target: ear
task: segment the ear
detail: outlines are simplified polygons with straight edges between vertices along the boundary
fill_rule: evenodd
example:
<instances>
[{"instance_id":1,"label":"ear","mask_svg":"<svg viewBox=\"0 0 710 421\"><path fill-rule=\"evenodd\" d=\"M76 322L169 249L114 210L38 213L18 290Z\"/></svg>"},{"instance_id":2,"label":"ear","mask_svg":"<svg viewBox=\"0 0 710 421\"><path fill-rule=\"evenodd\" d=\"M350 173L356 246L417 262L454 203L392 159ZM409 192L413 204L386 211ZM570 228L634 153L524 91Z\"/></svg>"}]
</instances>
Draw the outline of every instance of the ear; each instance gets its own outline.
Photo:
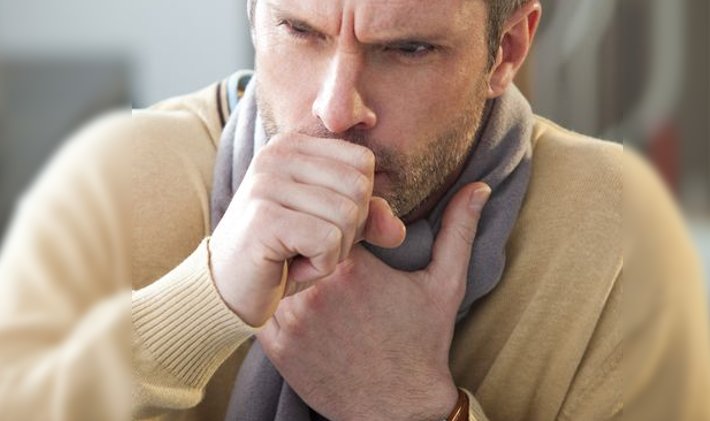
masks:
<instances>
[{"instance_id":1,"label":"ear","mask_svg":"<svg viewBox=\"0 0 710 421\"><path fill-rule=\"evenodd\" d=\"M539 0L530 0L511 15L505 22L502 29L501 40L496 56L495 62L490 71L489 78L488 98L495 98L503 94L512 82L527 56L539 24L542 13L542 7Z\"/></svg>"}]
</instances>

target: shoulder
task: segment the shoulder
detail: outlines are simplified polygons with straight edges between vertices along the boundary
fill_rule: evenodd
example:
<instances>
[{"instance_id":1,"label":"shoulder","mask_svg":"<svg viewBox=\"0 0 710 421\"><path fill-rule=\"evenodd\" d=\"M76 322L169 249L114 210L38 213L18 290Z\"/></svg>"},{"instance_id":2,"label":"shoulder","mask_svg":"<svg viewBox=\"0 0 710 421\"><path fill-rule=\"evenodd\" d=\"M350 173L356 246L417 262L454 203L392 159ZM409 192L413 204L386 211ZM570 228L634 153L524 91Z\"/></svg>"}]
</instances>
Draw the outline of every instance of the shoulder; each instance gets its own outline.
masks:
<instances>
[{"instance_id":1,"label":"shoulder","mask_svg":"<svg viewBox=\"0 0 710 421\"><path fill-rule=\"evenodd\" d=\"M588 137L563 128L556 124L537 116L532 138L533 152L533 189L562 189L566 193L579 193L572 195L578 197L582 193L597 193L609 195L620 195L623 176L623 145ZM594 199L590 196L587 200Z\"/></svg>"},{"instance_id":2,"label":"shoulder","mask_svg":"<svg viewBox=\"0 0 710 421\"><path fill-rule=\"evenodd\" d=\"M584 265L595 270L604 265L618 269L621 259L622 194L623 186L623 149L621 145L584 136L565 129L545 119L537 118L533 134L532 174L528 191L516 229L517 233L524 234L523 238L534 238L534 244L545 245L565 256L560 262L569 262L576 259L580 270ZM615 273L608 273L604 278L615 279Z\"/></svg>"},{"instance_id":3,"label":"shoulder","mask_svg":"<svg viewBox=\"0 0 710 421\"><path fill-rule=\"evenodd\" d=\"M556 253L535 255L544 268L550 261L569 262L554 265L570 269L565 276L546 276L558 280L555 287L561 291L555 301L577 297L574 309L596 321L572 385L563 413L574 419L598 411L595 402L618 402L611 390L620 391L620 378L624 379L626 390L649 391L636 397L644 407L655 406L660 412L698 414L709 411L706 401L695 398L701 390L707 390L710 370L707 306L698 256L673 194L649 164L632 150L572 133L540 118L534 141L534 173L529 197L527 226L520 231L536 233L524 249L534 256L535 244L546 244ZM554 215L555 223L551 224L555 247L551 245L534 225L544 221L548 212ZM636 409L633 401L629 399L629 415ZM622 355L634 357L621 365ZM614 268L618 273L613 276L605 268ZM653 394L664 398L652 400L647 398ZM589 306L596 298L600 306ZM573 312L566 316L574 320ZM549 201L556 206L545 206Z\"/></svg>"}]
</instances>

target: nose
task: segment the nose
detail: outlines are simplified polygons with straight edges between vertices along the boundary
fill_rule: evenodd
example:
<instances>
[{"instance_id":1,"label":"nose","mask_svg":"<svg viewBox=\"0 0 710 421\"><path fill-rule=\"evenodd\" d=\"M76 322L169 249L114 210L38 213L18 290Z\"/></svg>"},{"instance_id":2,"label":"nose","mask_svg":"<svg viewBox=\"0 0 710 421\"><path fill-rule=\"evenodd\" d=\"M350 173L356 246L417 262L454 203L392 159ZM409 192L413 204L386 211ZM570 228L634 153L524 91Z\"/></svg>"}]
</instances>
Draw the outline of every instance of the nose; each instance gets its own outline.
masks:
<instances>
[{"instance_id":1,"label":"nose","mask_svg":"<svg viewBox=\"0 0 710 421\"><path fill-rule=\"evenodd\" d=\"M352 129L370 129L376 125L377 117L374 111L367 105L359 88L360 78L362 73L363 61L358 53L350 52L338 52L330 61L328 69L312 107L312 114L321 120L322 124L332 133L342 133Z\"/></svg>"}]
</instances>

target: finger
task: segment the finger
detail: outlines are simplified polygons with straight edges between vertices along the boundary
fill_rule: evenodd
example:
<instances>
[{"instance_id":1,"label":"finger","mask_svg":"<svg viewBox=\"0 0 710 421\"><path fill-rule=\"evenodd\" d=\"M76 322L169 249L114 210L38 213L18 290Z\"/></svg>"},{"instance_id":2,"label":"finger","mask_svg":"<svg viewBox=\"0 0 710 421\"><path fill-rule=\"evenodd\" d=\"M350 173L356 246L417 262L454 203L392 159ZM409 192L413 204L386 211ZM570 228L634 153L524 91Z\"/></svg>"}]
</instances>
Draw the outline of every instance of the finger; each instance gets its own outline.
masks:
<instances>
[{"instance_id":1,"label":"finger","mask_svg":"<svg viewBox=\"0 0 710 421\"><path fill-rule=\"evenodd\" d=\"M270 221L263 231L260 242L266 251L265 260L282 261L299 255L308 260L312 270L309 275L316 279L327 276L334 271L339 259L342 240L342 233L338 227L331 223L317 217L282 207L277 204L273 203L258 210L264 214L259 216L265 221ZM308 281L313 279L296 279L302 281Z\"/></svg>"},{"instance_id":2,"label":"finger","mask_svg":"<svg viewBox=\"0 0 710 421\"><path fill-rule=\"evenodd\" d=\"M286 151L294 151L306 155L333 160L353 166L367 176L374 174L375 164L375 157L373 152L369 148L350 142L338 139L313 137L298 133L284 133L274 137L269 144L270 148L282 148Z\"/></svg>"},{"instance_id":3,"label":"finger","mask_svg":"<svg viewBox=\"0 0 710 421\"><path fill-rule=\"evenodd\" d=\"M370 201L369 211L361 237L357 240L363 239L369 243L380 247L389 248L395 248L401 245L405 238L406 234L406 228L403 222L399 218L395 216L391 208L385 199L378 197L373 197Z\"/></svg>"},{"instance_id":4,"label":"finger","mask_svg":"<svg viewBox=\"0 0 710 421\"><path fill-rule=\"evenodd\" d=\"M302 257L296 257L290 266L287 285L289 286L285 295L286 296L294 295L308 288L331 273L333 271L325 271L310 259Z\"/></svg>"},{"instance_id":5,"label":"finger","mask_svg":"<svg viewBox=\"0 0 710 421\"><path fill-rule=\"evenodd\" d=\"M324 187L350 198L357 203L367 206L374 187L374 174L365 174L352 165L327 158L294 152L285 153L260 155L254 166L254 173L278 174L299 183Z\"/></svg>"},{"instance_id":6,"label":"finger","mask_svg":"<svg viewBox=\"0 0 710 421\"><path fill-rule=\"evenodd\" d=\"M342 233L341 253L338 260L342 261L347 257L354 242L357 233L362 230L364 223L363 215L367 216L367 207L363 208L349 198L324 187L292 182L285 182L278 179L274 180L269 177L264 177L254 185L254 190L260 190L257 194L263 198L277 203L289 209L314 216L330 223L338 227Z\"/></svg>"},{"instance_id":7,"label":"finger","mask_svg":"<svg viewBox=\"0 0 710 421\"><path fill-rule=\"evenodd\" d=\"M307 269L300 267L306 265L306 259L299 257L294 259L290 266L290 269L284 291L284 297L290 297L308 289L313 286L318 282L319 282L324 278L313 278L311 275L312 280L299 282L294 278L297 276L302 279L305 279L309 277L307 274L303 274L302 271Z\"/></svg>"},{"instance_id":8,"label":"finger","mask_svg":"<svg viewBox=\"0 0 710 421\"><path fill-rule=\"evenodd\" d=\"M441 228L437 236L433 249L432 260L427 270L432 275L436 275L437 280L441 278L458 281L466 279L471 252L482 210L491 193L490 187L480 182L470 184L461 189L452 199L445 210Z\"/></svg>"},{"instance_id":9,"label":"finger","mask_svg":"<svg viewBox=\"0 0 710 421\"><path fill-rule=\"evenodd\" d=\"M289 345L293 343L291 338L300 338L305 334L304 329L305 325L303 321L304 316L302 300L294 300L294 297L286 297L279 303L279 307L271 318L266 322L264 326L256 335L257 338L266 354L271 360L277 366L289 358L293 357L294 348Z\"/></svg>"}]
</instances>

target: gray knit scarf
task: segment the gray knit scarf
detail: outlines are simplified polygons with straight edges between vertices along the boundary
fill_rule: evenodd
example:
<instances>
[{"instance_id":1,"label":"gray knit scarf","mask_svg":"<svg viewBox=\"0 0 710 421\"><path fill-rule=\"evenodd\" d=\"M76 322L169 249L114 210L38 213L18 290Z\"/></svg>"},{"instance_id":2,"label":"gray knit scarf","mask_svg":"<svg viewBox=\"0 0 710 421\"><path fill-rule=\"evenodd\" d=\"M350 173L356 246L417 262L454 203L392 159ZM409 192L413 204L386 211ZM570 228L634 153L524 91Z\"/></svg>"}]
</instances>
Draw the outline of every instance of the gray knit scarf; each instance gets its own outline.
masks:
<instances>
[{"instance_id":1,"label":"gray knit scarf","mask_svg":"<svg viewBox=\"0 0 710 421\"><path fill-rule=\"evenodd\" d=\"M488 102L474 148L460 177L426 218L408 225L406 239L401 247L389 250L365 244L373 254L392 267L411 272L425 268L430 261L433 243L440 226L444 210L455 193L466 184L477 181L485 181L492 189L492 194L483 212L469 264L467 290L458 313L458 321L468 313L474 302L492 290L501 278L506 263L505 246L515 223L525 195L530 177L532 150L530 141L532 133L533 115L529 105L517 88L511 87L504 95ZM268 359L257 340L252 346L240 369L232 394L226 419L243 421L306 421L324 419L314 411L291 389ZM268 140L261 122L255 99L255 84L252 80L231 116L222 136L217 157L212 198L212 225L213 229L222 217L244 177L252 158Z\"/></svg>"}]
</instances>

